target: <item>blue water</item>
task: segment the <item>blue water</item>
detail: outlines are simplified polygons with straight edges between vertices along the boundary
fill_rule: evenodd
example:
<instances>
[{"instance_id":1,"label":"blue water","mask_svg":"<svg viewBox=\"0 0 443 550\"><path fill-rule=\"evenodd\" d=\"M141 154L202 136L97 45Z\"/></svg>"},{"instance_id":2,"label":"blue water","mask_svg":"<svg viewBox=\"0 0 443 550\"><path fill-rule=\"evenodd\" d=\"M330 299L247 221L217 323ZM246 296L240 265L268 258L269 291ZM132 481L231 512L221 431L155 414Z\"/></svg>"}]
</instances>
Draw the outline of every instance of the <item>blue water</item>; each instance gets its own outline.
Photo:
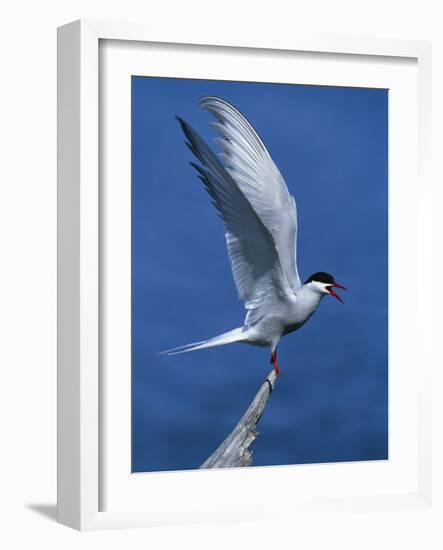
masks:
<instances>
[{"instance_id":1,"label":"blue water","mask_svg":"<svg viewBox=\"0 0 443 550\"><path fill-rule=\"evenodd\" d=\"M182 116L213 146L214 133L209 127L210 115L196 105L202 95L218 95L232 102L248 117L264 140L297 202L299 215L298 263L302 279L317 271L329 271L350 290L342 295L346 304L325 297L318 311L302 329L282 339L278 350L283 374L259 424L260 436L254 444L254 465L265 465L387 459L388 453L387 270L387 141L388 95L387 90L132 77L132 272L133 472L197 468L235 426L269 370L269 350L242 345L235 345L170 357L156 355L160 350L213 336L242 324L245 312L236 295L226 251L223 226L189 162L193 159L174 116Z\"/></svg>"}]
</instances>

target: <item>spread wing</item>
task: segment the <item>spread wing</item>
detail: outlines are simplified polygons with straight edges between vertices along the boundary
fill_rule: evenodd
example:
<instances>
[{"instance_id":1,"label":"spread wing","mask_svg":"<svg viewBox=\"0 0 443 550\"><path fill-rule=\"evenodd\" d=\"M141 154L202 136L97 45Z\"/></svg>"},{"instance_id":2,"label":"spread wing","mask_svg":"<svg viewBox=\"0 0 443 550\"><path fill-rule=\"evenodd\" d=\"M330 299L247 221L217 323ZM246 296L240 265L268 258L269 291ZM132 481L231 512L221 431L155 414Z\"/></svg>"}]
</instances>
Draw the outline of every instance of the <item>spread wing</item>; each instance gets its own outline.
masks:
<instances>
[{"instance_id":1,"label":"spread wing","mask_svg":"<svg viewBox=\"0 0 443 550\"><path fill-rule=\"evenodd\" d=\"M216 97L203 97L199 104L215 116L216 122L212 123L221 137L217 140L223 152L222 157L227 171L245 196L265 226L272 235L279 257L281 265L291 288L296 289L301 285L296 261L297 217L295 200L290 194L283 178L262 141L250 123L239 111L226 101Z\"/></svg>"},{"instance_id":2,"label":"spread wing","mask_svg":"<svg viewBox=\"0 0 443 550\"><path fill-rule=\"evenodd\" d=\"M225 225L227 247L233 275L239 296L244 302L252 317L252 310L256 310L266 300L277 300L293 293L282 266L273 235L265 225L247 198L242 192L234 179L205 142L186 122L178 118L187 140L187 145L202 165L191 163L197 171L217 210Z\"/></svg>"}]
</instances>

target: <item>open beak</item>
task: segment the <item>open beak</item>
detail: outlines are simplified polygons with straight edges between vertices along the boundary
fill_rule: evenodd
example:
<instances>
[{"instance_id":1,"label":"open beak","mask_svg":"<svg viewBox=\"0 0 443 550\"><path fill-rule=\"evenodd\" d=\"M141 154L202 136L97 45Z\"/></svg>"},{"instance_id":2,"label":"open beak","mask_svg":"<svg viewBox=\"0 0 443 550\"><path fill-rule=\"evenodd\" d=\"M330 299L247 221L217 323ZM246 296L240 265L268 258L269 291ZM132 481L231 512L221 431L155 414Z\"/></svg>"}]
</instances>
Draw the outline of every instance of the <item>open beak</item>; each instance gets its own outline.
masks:
<instances>
[{"instance_id":1,"label":"open beak","mask_svg":"<svg viewBox=\"0 0 443 550\"><path fill-rule=\"evenodd\" d=\"M335 284L328 286L327 289L330 295L334 297L339 301L342 303L344 303L340 296L334 291L334 288L339 288L346 291L347 289L342 285L338 283L335 283Z\"/></svg>"}]
</instances>

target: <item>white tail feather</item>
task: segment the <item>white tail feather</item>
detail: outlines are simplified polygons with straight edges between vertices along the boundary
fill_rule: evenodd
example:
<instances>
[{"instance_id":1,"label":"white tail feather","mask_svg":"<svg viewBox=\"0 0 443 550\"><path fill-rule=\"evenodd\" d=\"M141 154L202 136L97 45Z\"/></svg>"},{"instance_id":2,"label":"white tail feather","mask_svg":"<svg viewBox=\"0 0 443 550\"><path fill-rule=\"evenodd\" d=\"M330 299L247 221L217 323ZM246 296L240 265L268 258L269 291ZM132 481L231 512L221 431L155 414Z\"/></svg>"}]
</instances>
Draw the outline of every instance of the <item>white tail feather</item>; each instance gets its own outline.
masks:
<instances>
[{"instance_id":1,"label":"white tail feather","mask_svg":"<svg viewBox=\"0 0 443 550\"><path fill-rule=\"evenodd\" d=\"M231 343L240 342L247 340L246 334L242 328L237 328L227 332L205 341L196 342L166 350L159 353L159 355L173 355L209 348L215 347Z\"/></svg>"}]
</instances>

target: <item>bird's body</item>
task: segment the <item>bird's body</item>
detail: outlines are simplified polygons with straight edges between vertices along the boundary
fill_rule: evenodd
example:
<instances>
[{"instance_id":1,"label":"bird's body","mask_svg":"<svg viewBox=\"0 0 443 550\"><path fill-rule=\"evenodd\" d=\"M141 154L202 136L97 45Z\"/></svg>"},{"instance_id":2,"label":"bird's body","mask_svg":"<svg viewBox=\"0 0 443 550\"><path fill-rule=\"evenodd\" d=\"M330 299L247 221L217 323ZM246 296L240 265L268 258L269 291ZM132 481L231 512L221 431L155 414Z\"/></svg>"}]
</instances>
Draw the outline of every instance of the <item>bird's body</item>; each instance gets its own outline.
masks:
<instances>
[{"instance_id":1,"label":"bird's body","mask_svg":"<svg viewBox=\"0 0 443 550\"><path fill-rule=\"evenodd\" d=\"M247 313L242 326L208 340L197 342L169 350L164 353L175 354L218 346L236 342L272 348L271 361L279 373L276 352L277 345L281 337L300 328L316 310L324 296L331 295L341 300L332 288L342 288L329 273L319 272L311 276L303 285L300 280L296 260L297 217L296 204L276 166L260 138L246 118L228 102L216 97L204 97L200 102L201 106L215 116L216 120L213 124L220 136L217 141L222 150L221 161L212 151L200 136L183 119L178 119L186 137L188 146L201 164L193 164L225 225L227 247L234 279L240 299L244 301Z\"/></svg>"},{"instance_id":2,"label":"bird's body","mask_svg":"<svg viewBox=\"0 0 443 550\"><path fill-rule=\"evenodd\" d=\"M293 332L301 327L311 316L320 304L321 296L317 293L313 292L303 285L294 291L294 296L288 296L278 302L278 304L273 304L268 308L266 302L263 305L264 314L254 322L250 324L245 323L244 327L250 341L256 345L275 347L282 336Z\"/></svg>"}]
</instances>

